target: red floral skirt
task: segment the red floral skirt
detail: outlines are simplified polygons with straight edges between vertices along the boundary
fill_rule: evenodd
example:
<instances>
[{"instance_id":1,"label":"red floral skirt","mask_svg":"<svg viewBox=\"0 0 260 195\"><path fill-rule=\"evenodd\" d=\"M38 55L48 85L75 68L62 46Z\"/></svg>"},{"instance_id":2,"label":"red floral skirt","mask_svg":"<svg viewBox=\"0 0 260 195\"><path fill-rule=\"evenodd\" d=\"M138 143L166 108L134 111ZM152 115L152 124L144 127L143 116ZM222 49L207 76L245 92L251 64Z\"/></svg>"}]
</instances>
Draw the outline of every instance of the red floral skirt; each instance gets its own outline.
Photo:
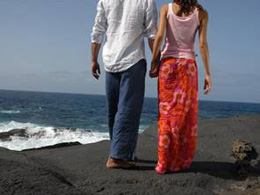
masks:
<instances>
[{"instance_id":1,"label":"red floral skirt","mask_svg":"<svg viewBox=\"0 0 260 195\"><path fill-rule=\"evenodd\" d=\"M158 127L158 162L155 171L162 174L166 172L176 172L182 169L189 169L194 156L197 142L197 127L198 105L198 74L196 61L192 59L176 58L162 59L159 72L158 95L159 106Z\"/></svg>"}]
</instances>

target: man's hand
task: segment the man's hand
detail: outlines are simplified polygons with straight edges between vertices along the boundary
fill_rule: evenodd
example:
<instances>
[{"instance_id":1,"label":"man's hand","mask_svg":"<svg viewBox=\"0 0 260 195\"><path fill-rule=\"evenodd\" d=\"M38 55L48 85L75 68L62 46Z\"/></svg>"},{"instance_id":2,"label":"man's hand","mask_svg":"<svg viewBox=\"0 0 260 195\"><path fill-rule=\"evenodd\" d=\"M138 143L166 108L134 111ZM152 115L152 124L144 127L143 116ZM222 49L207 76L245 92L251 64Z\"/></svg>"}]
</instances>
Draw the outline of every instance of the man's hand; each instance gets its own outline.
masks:
<instances>
[{"instance_id":1,"label":"man's hand","mask_svg":"<svg viewBox=\"0 0 260 195\"><path fill-rule=\"evenodd\" d=\"M99 63L96 61L92 61L92 75L98 80L101 73Z\"/></svg>"},{"instance_id":2,"label":"man's hand","mask_svg":"<svg viewBox=\"0 0 260 195\"><path fill-rule=\"evenodd\" d=\"M100 48L101 44L97 43L92 43L92 49L91 47L92 53L91 63L92 75L98 80L101 73L100 71L100 67L98 61L98 55Z\"/></svg>"}]
</instances>

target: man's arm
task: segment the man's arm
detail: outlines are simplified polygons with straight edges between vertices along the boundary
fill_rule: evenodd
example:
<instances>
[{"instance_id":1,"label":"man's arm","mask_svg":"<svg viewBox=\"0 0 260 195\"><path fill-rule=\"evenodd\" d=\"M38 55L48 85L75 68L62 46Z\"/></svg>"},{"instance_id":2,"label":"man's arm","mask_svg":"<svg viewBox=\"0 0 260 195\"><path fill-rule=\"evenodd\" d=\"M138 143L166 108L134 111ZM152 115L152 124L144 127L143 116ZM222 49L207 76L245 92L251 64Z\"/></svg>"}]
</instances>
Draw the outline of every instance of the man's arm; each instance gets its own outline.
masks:
<instances>
[{"instance_id":1,"label":"man's arm","mask_svg":"<svg viewBox=\"0 0 260 195\"><path fill-rule=\"evenodd\" d=\"M148 38L149 47L152 53L153 51L154 39L150 38L149 40Z\"/></svg>"},{"instance_id":2,"label":"man's arm","mask_svg":"<svg viewBox=\"0 0 260 195\"><path fill-rule=\"evenodd\" d=\"M147 3L145 13L145 20L144 25L145 29L144 31L145 35L148 39L148 41L151 52L153 51L153 45L157 30L157 11L156 4L154 0L148 0Z\"/></svg>"},{"instance_id":3,"label":"man's arm","mask_svg":"<svg viewBox=\"0 0 260 195\"><path fill-rule=\"evenodd\" d=\"M91 35L92 48L91 49L92 53L91 62L92 75L97 79L99 79L100 73L100 69L98 61L98 56L99 52L103 39L103 37L107 29L107 21L104 8L103 1L101 0L98 3L97 9L97 13Z\"/></svg>"},{"instance_id":4,"label":"man's arm","mask_svg":"<svg viewBox=\"0 0 260 195\"><path fill-rule=\"evenodd\" d=\"M98 61L98 56L101 44L96 43L92 43L92 56L91 65L92 75L97 79L99 79L100 73L101 75L100 68Z\"/></svg>"}]
</instances>

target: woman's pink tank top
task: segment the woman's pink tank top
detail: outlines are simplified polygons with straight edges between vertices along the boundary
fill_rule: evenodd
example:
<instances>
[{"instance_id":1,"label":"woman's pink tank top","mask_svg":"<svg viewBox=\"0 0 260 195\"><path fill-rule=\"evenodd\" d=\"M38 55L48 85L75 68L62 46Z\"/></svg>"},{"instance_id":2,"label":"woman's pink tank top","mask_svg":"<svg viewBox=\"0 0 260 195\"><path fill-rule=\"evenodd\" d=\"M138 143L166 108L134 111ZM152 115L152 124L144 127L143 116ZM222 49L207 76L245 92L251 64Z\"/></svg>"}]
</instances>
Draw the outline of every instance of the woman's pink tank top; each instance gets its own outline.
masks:
<instances>
[{"instance_id":1,"label":"woman's pink tank top","mask_svg":"<svg viewBox=\"0 0 260 195\"><path fill-rule=\"evenodd\" d=\"M166 58L169 57L195 59L195 54L194 47L195 37L199 24L200 26L199 17L199 12L197 8L196 8L192 14L186 17L181 17L176 15L173 11L172 7L172 3L170 3L169 6L167 16L167 22L166 35L164 47L161 54L162 58Z\"/></svg>"}]
</instances>

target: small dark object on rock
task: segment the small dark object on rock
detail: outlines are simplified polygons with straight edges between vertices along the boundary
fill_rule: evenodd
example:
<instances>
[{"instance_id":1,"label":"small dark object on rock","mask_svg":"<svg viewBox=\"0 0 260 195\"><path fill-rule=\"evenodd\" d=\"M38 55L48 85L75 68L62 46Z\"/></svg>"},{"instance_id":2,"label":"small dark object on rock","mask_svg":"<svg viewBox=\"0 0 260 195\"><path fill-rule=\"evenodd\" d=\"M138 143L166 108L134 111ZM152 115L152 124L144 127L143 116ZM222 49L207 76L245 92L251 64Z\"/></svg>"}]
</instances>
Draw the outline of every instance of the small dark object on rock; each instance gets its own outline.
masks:
<instances>
[{"instance_id":1,"label":"small dark object on rock","mask_svg":"<svg viewBox=\"0 0 260 195\"><path fill-rule=\"evenodd\" d=\"M240 177L247 177L248 175L252 170L251 160L253 160L257 159L258 155L257 151L256 150L252 145L250 142L237 140L238 141L234 141L232 147L232 155L235 159L236 160L235 162L237 173Z\"/></svg>"},{"instance_id":2,"label":"small dark object on rock","mask_svg":"<svg viewBox=\"0 0 260 195\"><path fill-rule=\"evenodd\" d=\"M134 184L139 183L139 180L135 179L128 179L127 182L129 184Z\"/></svg>"}]
</instances>

